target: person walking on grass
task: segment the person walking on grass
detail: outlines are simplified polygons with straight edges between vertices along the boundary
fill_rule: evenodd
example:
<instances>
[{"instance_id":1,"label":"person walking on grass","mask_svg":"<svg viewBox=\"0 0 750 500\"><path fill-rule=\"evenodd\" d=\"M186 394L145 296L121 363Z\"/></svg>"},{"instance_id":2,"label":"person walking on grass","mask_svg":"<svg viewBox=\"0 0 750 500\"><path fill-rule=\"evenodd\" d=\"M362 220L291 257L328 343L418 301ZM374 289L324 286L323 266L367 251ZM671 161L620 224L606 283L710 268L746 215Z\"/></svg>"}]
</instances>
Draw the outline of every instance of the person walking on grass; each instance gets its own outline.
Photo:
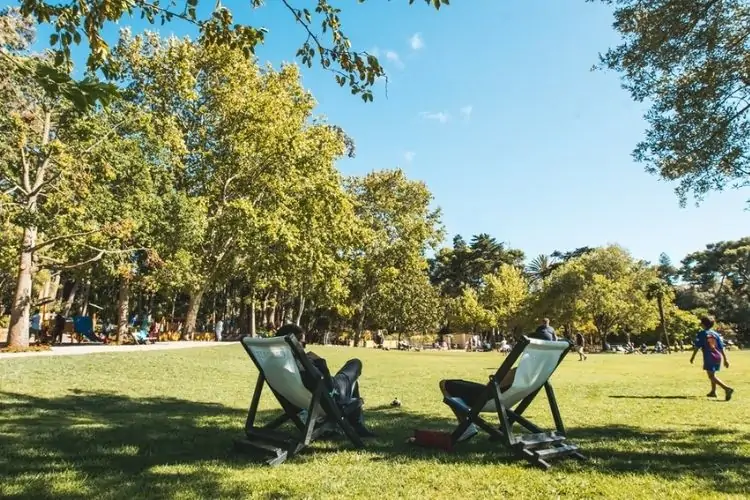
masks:
<instances>
[{"instance_id":1,"label":"person walking on grass","mask_svg":"<svg viewBox=\"0 0 750 500\"><path fill-rule=\"evenodd\" d=\"M694 349L690 361L692 365L698 351L702 349L703 355L703 368L707 374L711 384L711 389L706 397L716 397L716 389L717 385L724 389L726 402L730 400L734 391L715 375L720 370L722 359L725 368L729 369L729 362L720 336L717 332L713 330L714 322L713 318L707 316L703 316L700 321L703 328L697 335L694 344Z\"/></svg>"},{"instance_id":2,"label":"person walking on grass","mask_svg":"<svg viewBox=\"0 0 750 500\"><path fill-rule=\"evenodd\" d=\"M579 331L575 336L576 351L579 355L579 361L586 361L587 357L584 352L585 348L585 338Z\"/></svg>"}]
</instances>

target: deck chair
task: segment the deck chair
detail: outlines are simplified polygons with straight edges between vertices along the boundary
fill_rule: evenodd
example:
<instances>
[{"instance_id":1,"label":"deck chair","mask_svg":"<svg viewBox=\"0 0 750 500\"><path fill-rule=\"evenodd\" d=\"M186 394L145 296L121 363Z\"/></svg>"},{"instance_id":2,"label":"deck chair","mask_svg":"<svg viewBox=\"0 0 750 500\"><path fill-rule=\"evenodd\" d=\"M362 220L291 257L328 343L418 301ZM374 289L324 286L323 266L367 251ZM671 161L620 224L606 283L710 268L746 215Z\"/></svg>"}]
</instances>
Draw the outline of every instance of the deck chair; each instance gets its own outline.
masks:
<instances>
[{"instance_id":1,"label":"deck chair","mask_svg":"<svg viewBox=\"0 0 750 500\"><path fill-rule=\"evenodd\" d=\"M241 342L245 350L257 368L259 373L245 425L245 438L235 441L235 448L242 451L257 451L269 453L273 456L265 462L272 466L278 465L297 454L321 436L339 430L359 449L364 448L364 443L348 421L348 416L362 407L362 400L358 398L350 399L345 405L339 405L326 389L323 376L313 365L294 336L290 335L285 337L265 338L244 337ZM255 424L259 402L264 385L268 385L282 409L281 415L259 428ZM315 382L315 389L311 393L303 384L300 366ZM289 420L293 424L291 432L283 432L277 429Z\"/></svg>"},{"instance_id":2,"label":"deck chair","mask_svg":"<svg viewBox=\"0 0 750 500\"><path fill-rule=\"evenodd\" d=\"M444 402L458 414L461 421L451 436L451 446L455 445L469 428L473 424L490 434L491 438L499 441L512 450L519 457L545 470L550 467L548 460L559 457L570 456L580 459L585 459L576 446L567 442L565 429L552 386L549 379L570 349L570 344L565 341L545 341L522 337L505 359L495 374L491 375L482 397L478 398L474 406L470 406L460 398L444 398ZM522 415L535 398L544 387L556 429L552 432L546 432ZM519 361L512 385L501 392L500 383L518 359ZM482 418L481 413L495 413L499 421L499 427L495 427ZM512 429L516 423L529 433L515 434Z\"/></svg>"}]
</instances>

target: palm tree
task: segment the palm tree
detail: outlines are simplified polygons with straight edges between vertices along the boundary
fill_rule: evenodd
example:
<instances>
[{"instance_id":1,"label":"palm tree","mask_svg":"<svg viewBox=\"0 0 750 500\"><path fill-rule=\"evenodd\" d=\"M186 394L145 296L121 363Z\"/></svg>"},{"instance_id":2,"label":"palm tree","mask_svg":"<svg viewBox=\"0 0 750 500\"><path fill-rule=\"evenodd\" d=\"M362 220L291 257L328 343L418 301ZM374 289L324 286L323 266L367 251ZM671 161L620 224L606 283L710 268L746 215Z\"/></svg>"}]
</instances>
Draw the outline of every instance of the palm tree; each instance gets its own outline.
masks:
<instances>
[{"instance_id":1,"label":"palm tree","mask_svg":"<svg viewBox=\"0 0 750 500\"><path fill-rule=\"evenodd\" d=\"M528 263L525 270L532 283L537 284L544 280L551 272L554 268L555 259L552 257L544 254L540 254Z\"/></svg>"}]
</instances>

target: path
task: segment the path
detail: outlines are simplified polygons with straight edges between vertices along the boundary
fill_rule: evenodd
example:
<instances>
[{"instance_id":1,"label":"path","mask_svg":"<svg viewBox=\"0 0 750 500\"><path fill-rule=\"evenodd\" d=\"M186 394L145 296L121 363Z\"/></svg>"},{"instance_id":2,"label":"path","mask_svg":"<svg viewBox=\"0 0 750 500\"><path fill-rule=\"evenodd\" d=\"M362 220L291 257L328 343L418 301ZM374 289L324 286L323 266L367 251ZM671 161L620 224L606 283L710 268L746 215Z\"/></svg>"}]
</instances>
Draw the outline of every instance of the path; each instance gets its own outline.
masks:
<instances>
[{"instance_id":1,"label":"path","mask_svg":"<svg viewBox=\"0 0 750 500\"><path fill-rule=\"evenodd\" d=\"M0 353L0 360L7 359L25 357L73 355L79 355L97 353L113 353L137 351L149 351L206 347L216 347L236 344L236 342L225 342L221 343L200 341L176 341L172 342L159 342L155 344L147 345L119 345L85 344L70 344L57 346L53 346L50 351L14 353Z\"/></svg>"}]
</instances>

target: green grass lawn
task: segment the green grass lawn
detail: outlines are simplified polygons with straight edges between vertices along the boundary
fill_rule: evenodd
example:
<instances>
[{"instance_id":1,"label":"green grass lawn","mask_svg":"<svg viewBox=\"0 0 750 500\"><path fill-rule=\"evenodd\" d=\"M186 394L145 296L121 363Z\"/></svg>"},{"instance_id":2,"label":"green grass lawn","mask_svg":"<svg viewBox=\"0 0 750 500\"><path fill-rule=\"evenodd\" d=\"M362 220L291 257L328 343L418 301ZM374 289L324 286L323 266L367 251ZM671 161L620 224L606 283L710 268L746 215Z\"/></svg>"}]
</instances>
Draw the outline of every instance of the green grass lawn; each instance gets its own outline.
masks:
<instances>
[{"instance_id":1,"label":"green grass lawn","mask_svg":"<svg viewBox=\"0 0 750 500\"><path fill-rule=\"evenodd\" d=\"M484 381L503 357L496 353L412 353L314 347L335 368L349 357L360 356L365 366L361 386L370 425L379 435L365 451L354 452L343 439L317 443L310 451L277 468L260 467L252 458L232 452L232 440L240 435L257 373L239 344L221 347L170 351L0 360L0 498L126 498L485 498L503 496L518 498L595 497L628 498L747 497L750 485L750 352L731 352L732 367L721 375L738 390L730 403L705 399L708 385L700 366L688 364L689 354L635 356L594 354L583 364L572 354L552 378L571 441L579 445L590 461L558 461L549 473L517 461L481 435L450 453L412 447L404 442L414 428L452 429L451 411L442 404L437 382L447 376ZM543 395L526 412L533 420L552 426ZM268 395L263 399L264 417L270 415L275 403ZM397 396L404 404L395 410L387 405Z\"/></svg>"}]
</instances>

